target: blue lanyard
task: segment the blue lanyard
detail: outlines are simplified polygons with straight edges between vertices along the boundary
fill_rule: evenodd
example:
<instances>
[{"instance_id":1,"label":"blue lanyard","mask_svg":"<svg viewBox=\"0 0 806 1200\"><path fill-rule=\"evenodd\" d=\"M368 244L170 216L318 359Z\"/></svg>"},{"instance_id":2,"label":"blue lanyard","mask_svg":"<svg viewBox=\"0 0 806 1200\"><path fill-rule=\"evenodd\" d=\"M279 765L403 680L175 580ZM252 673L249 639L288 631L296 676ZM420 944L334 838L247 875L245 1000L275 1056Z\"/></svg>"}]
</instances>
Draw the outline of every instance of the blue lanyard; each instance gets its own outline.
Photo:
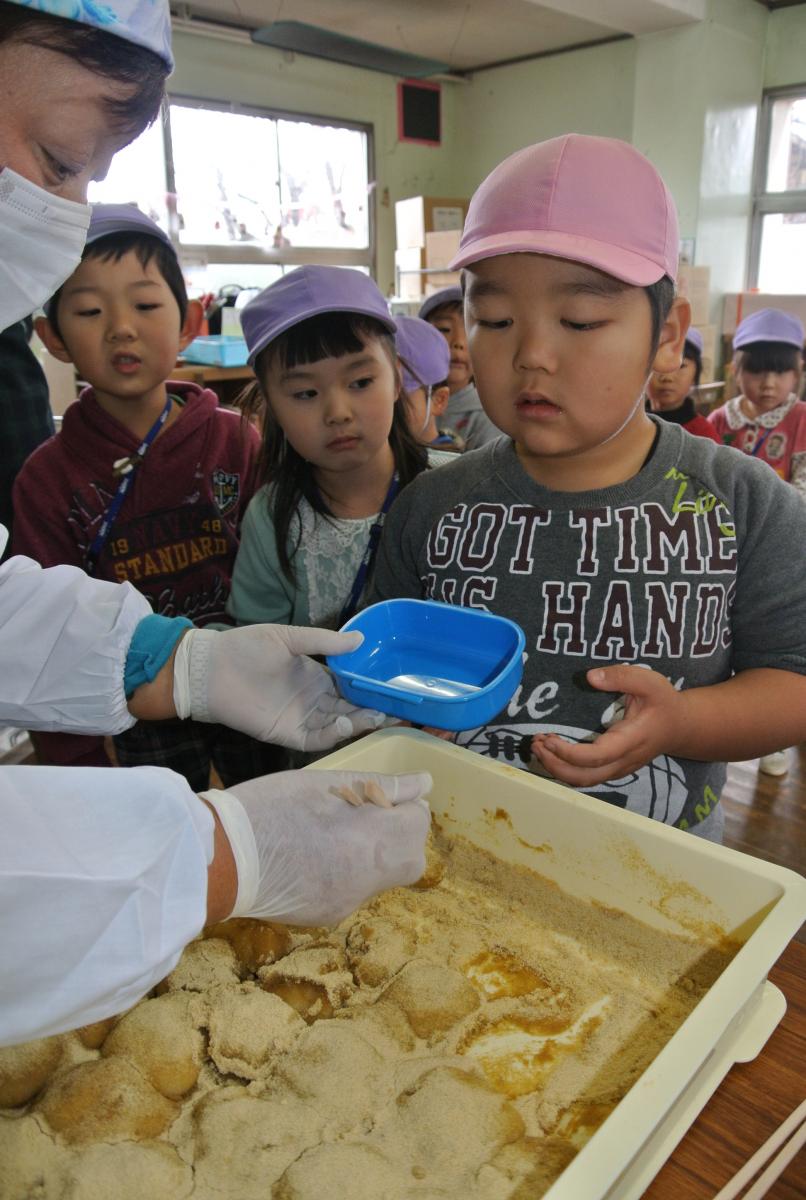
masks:
<instances>
[{"instance_id":1,"label":"blue lanyard","mask_svg":"<svg viewBox=\"0 0 806 1200\"><path fill-rule=\"evenodd\" d=\"M352 586L350 594L341 612L338 623L339 628L355 614L370 571L374 563L386 515L399 490L399 479L396 472L391 481L381 510L370 528L367 545Z\"/></svg>"},{"instance_id":2,"label":"blue lanyard","mask_svg":"<svg viewBox=\"0 0 806 1200\"><path fill-rule=\"evenodd\" d=\"M160 415L148 431L136 452L126 458L117 460L113 465L113 473L120 478L117 490L105 513L100 526L87 552L85 560L85 568L88 574L93 575L100 555L109 537L123 502L133 480L136 468L143 460L147 451L168 418L173 400L172 396L168 395L165 405Z\"/></svg>"},{"instance_id":3,"label":"blue lanyard","mask_svg":"<svg viewBox=\"0 0 806 1200\"><path fill-rule=\"evenodd\" d=\"M762 437L755 444L751 452L751 456L756 456L763 447L772 430L775 427L771 427L766 429Z\"/></svg>"}]
</instances>

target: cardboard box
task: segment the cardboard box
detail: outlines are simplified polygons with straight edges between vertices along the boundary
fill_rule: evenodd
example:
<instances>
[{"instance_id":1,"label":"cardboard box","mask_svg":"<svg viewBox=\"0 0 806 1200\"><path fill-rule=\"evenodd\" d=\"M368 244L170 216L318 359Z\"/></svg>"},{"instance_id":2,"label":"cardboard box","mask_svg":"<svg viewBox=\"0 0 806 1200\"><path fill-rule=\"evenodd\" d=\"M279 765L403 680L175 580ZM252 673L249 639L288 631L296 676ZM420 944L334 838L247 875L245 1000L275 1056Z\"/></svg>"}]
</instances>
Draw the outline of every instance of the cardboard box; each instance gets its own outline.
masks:
<instances>
[{"instance_id":1,"label":"cardboard box","mask_svg":"<svg viewBox=\"0 0 806 1200\"><path fill-rule=\"evenodd\" d=\"M458 253L461 236L461 229L425 233L425 256L426 266L430 269L447 270L451 261Z\"/></svg>"},{"instance_id":2,"label":"cardboard box","mask_svg":"<svg viewBox=\"0 0 806 1200\"><path fill-rule=\"evenodd\" d=\"M713 324L706 324L697 327L703 338L702 367L701 384L714 382L717 350L717 326Z\"/></svg>"},{"instance_id":3,"label":"cardboard box","mask_svg":"<svg viewBox=\"0 0 806 1200\"><path fill-rule=\"evenodd\" d=\"M680 295L688 299L692 309L692 324L698 327L709 323L710 268L703 266L680 266L678 273L677 288Z\"/></svg>"},{"instance_id":4,"label":"cardboard box","mask_svg":"<svg viewBox=\"0 0 806 1200\"><path fill-rule=\"evenodd\" d=\"M438 272L437 274L424 275L425 283L425 295L429 296L448 287L459 286L460 282L460 272Z\"/></svg>"},{"instance_id":5,"label":"cardboard box","mask_svg":"<svg viewBox=\"0 0 806 1200\"><path fill-rule=\"evenodd\" d=\"M461 230L466 216L468 201L463 198L450 198L414 196L395 202L396 242L399 250L414 248L426 248L426 233L453 230Z\"/></svg>"}]
</instances>

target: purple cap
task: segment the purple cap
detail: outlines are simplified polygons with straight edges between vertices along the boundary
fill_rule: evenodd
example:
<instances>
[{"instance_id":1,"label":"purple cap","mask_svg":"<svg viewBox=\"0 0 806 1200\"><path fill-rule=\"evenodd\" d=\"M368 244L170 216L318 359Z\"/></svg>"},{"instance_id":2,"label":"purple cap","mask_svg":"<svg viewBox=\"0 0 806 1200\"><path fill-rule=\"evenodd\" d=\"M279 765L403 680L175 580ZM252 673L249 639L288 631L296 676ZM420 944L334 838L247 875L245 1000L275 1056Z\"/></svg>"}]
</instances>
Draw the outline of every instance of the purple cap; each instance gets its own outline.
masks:
<instances>
[{"instance_id":1,"label":"purple cap","mask_svg":"<svg viewBox=\"0 0 806 1200\"><path fill-rule=\"evenodd\" d=\"M447 378L450 367L450 349L444 336L432 325L418 317L398 316L396 320L397 329L396 338L397 350L403 365L403 383L406 391L411 392L423 387L429 387L442 382Z\"/></svg>"},{"instance_id":2,"label":"purple cap","mask_svg":"<svg viewBox=\"0 0 806 1200\"><path fill-rule=\"evenodd\" d=\"M702 333L691 325L687 331L685 337L685 342L694 347L701 356L704 346Z\"/></svg>"},{"instance_id":3,"label":"purple cap","mask_svg":"<svg viewBox=\"0 0 806 1200\"><path fill-rule=\"evenodd\" d=\"M798 317L793 314L775 308L764 308L750 314L739 323L733 338L733 349L737 350L751 344L761 342L775 342L789 344L802 350L804 342L804 328Z\"/></svg>"},{"instance_id":4,"label":"purple cap","mask_svg":"<svg viewBox=\"0 0 806 1200\"><path fill-rule=\"evenodd\" d=\"M546 254L589 265L634 286L649 286L665 276L676 279L679 241L677 216L673 198L653 165L636 148L621 140L576 134L568 134L527 147L508 157L487 176L471 199L458 254L449 265L452 271L487 258L514 253Z\"/></svg>"},{"instance_id":5,"label":"purple cap","mask_svg":"<svg viewBox=\"0 0 806 1200\"><path fill-rule=\"evenodd\" d=\"M449 304L457 303L463 305L462 291L458 284L436 292L425 299L419 310L418 315L419 319L425 319L437 309Z\"/></svg>"},{"instance_id":6,"label":"purple cap","mask_svg":"<svg viewBox=\"0 0 806 1200\"><path fill-rule=\"evenodd\" d=\"M171 49L171 22L168 0L115 0L112 4L91 2L91 0L10 0L21 7L93 27L147 48L163 59L170 72L174 65Z\"/></svg>"},{"instance_id":7,"label":"purple cap","mask_svg":"<svg viewBox=\"0 0 806 1200\"><path fill-rule=\"evenodd\" d=\"M383 295L369 276L355 269L310 265L295 269L262 291L241 310L241 325L249 352L248 361L252 366L256 358L272 341L292 327L314 316L330 312L351 312L374 318L392 334L397 331Z\"/></svg>"},{"instance_id":8,"label":"purple cap","mask_svg":"<svg viewBox=\"0 0 806 1200\"><path fill-rule=\"evenodd\" d=\"M132 204L106 204L98 203L91 206L90 222L85 243L86 247L109 235L121 232L133 232L154 237L163 242L176 256L176 250L167 234L152 220ZM43 306L46 316L50 317L53 305L53 296Z\"/></svg>"},{"instance_id":9,"label":"purple cap","mask_svg":"<svg viewBox=\"0 0 806 1200\"><path fill-rule=\"evenodd\" d=\"M133 232L152 236L162 241L175 253L175 249L168 235L156 223L133 204L107 204L99 203L91 206L91 217L85 245L89 245L108 235L121 232Z\"/></svg>"}]
</instances>

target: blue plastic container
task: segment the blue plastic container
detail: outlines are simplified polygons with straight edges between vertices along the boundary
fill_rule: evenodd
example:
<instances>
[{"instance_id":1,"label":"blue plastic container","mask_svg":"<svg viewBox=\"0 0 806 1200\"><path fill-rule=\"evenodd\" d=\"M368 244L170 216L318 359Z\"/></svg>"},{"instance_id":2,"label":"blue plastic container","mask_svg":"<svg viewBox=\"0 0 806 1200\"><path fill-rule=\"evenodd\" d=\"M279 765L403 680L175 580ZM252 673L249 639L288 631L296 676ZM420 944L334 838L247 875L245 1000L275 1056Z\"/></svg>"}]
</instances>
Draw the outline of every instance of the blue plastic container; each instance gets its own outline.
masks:
<instances>
[{"instance_id":1,"label":"blue plastic container","mask_svg":"<svg viewBox=\"0 0 806 1200\"><path fill-rule=\"evenodd\" d=\"M182 356L187 362L226 367L239 367L247 364L248 352L245 339L232 335L211 335L197 337L182 351Z\"/></svg>"},{"instance_id":2,"label":"blue plastic container","mask_svg":"<svg viewBox=\"0 0 806 1200\"><path fill-rule=\"evenodd\" d=\"M471 729L489 722L506 706L522 679L525 634L515 622L482 611L429 601L401 599L378 603L356 614L343 626L343 630L359 629L365 636L361 646L349 654L328 657L327 662L336 677L342 695L356 705L370 707L414 723L454 731Z\"/></svg>"}]
</instances>

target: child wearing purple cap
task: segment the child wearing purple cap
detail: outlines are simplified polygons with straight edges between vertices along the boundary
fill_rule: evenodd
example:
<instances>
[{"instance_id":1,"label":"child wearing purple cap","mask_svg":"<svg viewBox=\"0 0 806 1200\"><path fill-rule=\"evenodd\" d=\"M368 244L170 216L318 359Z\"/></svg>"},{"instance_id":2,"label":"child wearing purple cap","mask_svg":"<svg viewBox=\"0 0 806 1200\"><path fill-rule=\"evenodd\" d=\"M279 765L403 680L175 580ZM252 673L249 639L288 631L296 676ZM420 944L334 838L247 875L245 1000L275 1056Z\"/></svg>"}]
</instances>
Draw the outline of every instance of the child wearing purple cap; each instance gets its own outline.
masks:
<instances>
[{"instance_id":1,"label":"child wearing purple cap","mask_svg":"<svg viewBox=\"0 0 806 1200\"><path fill-rule=\"evenodd\" d=\"M372 574L381 528L394 499L432 462L446 461L449 455L428 451L411 435L395 344L395 324L375 283L359 270L307 265L288 274L254 298L242 311L242 325L257 381L242 398L245 413L261 415L264 429L260 490L247 509L228 608L238 625L265 622L340 627L359 607Z\"/></svg>"},{"instance_id":2,"label":"child wearing purple cap","mask_svg":"<svg viewBox=\"0 0 806 1200\"><path fill-rule=\"evenodd\" d=\"M446 427L440 430L438 422L445 412L450 394L447 378L450 366L450 352L444 339L435 327L418 317L400 316L396 318L396 342L403 383L408 402L409 427L414 437L424 445L457 453L465 448L463 440L452 430Z\"/></svg>"},{"instance_id":3,"label":"child wearing purple cap","mask_svg":"<svg viewBox=\"0 0 806 1200\"><path fill-rule=\"evenodd\" d=\"M768 307L751 314L738 325L733 340L735 378L741 393L709 415L709 420L722 441L769 464L781 478L791 484L806 499L806 404L798 398L802 379L804 332L802 324L795 315Z\"/></svg>"},{"instance_id":4,"label":"child wearing purple cap","mask_svg":"<svg viewBox=\"0 0 806 1200\"><path fill-rule=\"evenodd\" d=\"M372 600L415 596L490 610L519 622L527 636L523 682L504 711L491 724L457 734L456 742L505 763L545 772L604 801L714 840L722 836L720 796L729 760L761 755L806 737L806 577L780 549L806 544L806 508L799 496L759 462L648 414L643 400L649 374L679 367L690 317L689 303L674 294L679 232L673 200L654 167L636 149L621 141L571 134L520 150L495 169L473 196L454 268L463 270L465 316L474 375L485 410L506 436L413 483L390 513L379 553Z\"/></svg>"},{"instance_id":5,"label":"child wearing purple cap","mask_svg":"<svg viewBox=\"0 0 806 1200\"><path fill-rule=\"evenodd\" d=\"M702 337L698 330L691 328L687 331L681 364L675 370L651 373L646 392L648 409L662 419L681 425L687 432L721 442L721 438L706 417L696 411L692 390L699 384L702 370Z\"/></svg>"},{"instance_id":6,"label":"child wearing purple cap","mask_svg":"<svg viewBox=\"0 0 806 1200\"><path fill-rule=\"evenodd\" d=\"M34 452L22 468L14 486L14 550L48 567L66 564L81 567L99 579L129 583L146 596L156 614L185 618L201 627L226 620L226 605L242 516L253 493L260 436L233 413L220 409L215 394L192 383L168 382L179 350L193 338L200 315L189 308L182 272L170 240L149 218L130 205L95 205L82 262L46 306L48 317L37 319L37 329L49 352L62 362L75 363L79 376L90 384L65 414L61 431ZM121 766L156 765L174 768L198 791L208 786L211 762L227 786L281 767L278 750L220 725L176 720L140 723L115 738L116 757ZM38 758L45 764L109 766L102 739L65 733L36 734Z\"/></svg>"},{"instance_id":7,"label":"child wearing purple cap","mask_svg":"<svg viewBox=\"0 0 806 1200\"><path fill-rule=\"evenodd\" d=\"M449 371L447 377L450 397L444 413L437 422L440 431L451 431L461 438L465 449L473 450L500 436L500 431L491 421L482 406L474 381L467 346L461 289L453 286L441 290L426 298L420 308L418 316L436 328L444 338L450 352Z\"/></svg>"},{"instance_id":8,"label":"child wearing purple cap","mask_svg":"<svg viewBox=\"0 0 806 1200\"><path fill-rule=\"evenodd\" d=\"M735 378L741 393L708 415L713 430L724 443L769 464L781 478L790 483L806 500L806 404L799 399L802 378L804 331L799 317L781 310L767 307L749 315L738 325L733 340ZM780 777L788 771L789 754L786 749L760 757L759 770L766 774Z\"/></svg>"}]
</instances>

